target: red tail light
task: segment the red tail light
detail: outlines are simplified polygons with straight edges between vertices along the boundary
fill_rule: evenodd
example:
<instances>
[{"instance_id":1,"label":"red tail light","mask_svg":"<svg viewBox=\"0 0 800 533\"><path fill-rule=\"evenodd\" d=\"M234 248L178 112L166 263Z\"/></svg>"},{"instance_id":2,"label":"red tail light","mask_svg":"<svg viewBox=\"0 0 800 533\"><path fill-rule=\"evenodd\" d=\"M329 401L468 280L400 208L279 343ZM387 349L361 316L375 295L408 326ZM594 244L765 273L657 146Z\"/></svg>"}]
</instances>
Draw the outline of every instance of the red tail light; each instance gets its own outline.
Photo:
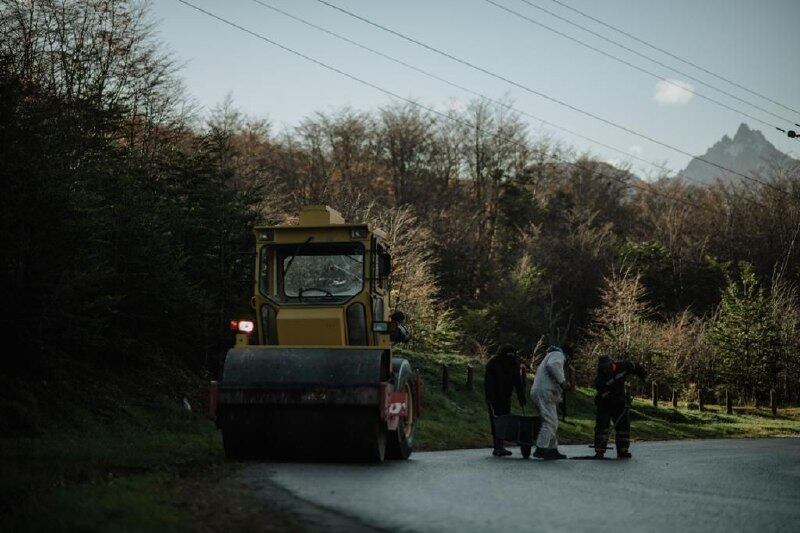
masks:
<instances>
[{"instance_id":1,"label":"red tail light","mask_svg":"<svg viewBox=\"0 0 800 533\"><path fill-rule=\"evenodd\" d=\"M230 329L239 333L251 334L254 330L254 322L247 320L231 320L229 324Z\"/></svg>"}]
</instances>

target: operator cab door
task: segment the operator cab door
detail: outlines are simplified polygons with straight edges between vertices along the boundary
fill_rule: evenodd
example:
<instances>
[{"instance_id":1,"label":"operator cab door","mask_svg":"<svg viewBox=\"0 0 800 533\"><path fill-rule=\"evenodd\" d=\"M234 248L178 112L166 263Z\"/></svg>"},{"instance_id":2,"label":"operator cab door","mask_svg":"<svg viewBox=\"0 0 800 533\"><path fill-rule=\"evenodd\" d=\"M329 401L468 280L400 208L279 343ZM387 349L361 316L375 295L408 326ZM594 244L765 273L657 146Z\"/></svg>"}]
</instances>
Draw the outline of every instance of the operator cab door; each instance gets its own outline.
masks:
<instances>
[{"instance_id":1,"label":"operator cab door","mask_svg":"<svg viewBox=\"0 0 800 533\"><path fill-rule=\"evenodd\" d=\"M257 308L259 335L260 344L267 345L278 345L276 317L278 309L269 301L274 299L277 282L274 264L274 250L272 246L262 244L258 256L258 274L256 286L255 299Z\"/></svg>"},{"instance_id":2,"label":"operator cab door","mask_svg":"<svg viewBox=\"0 0 800 533\"><path fill-rule=\"evenodd\" d=\"M391 307L390 296L390 284L389 275L387 267L389 262L389 255L382 243L376 238L373 240L372 269L371 273L372 287L372 314L373 322L387 322L389 319L389 315ZM374 338L374 344L380 346L390 346L389 335L373 332Z\"/></svg>"}]
</instances>

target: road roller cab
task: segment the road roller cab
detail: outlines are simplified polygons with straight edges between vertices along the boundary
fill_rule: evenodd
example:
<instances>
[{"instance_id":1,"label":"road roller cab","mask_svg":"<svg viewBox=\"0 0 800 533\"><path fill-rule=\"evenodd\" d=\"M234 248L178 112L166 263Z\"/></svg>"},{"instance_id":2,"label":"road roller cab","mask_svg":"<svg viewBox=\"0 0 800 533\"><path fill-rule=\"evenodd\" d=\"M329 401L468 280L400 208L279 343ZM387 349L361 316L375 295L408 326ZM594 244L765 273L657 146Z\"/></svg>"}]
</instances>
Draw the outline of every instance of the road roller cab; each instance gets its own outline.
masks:
<instances>
[{"instance_id":1,"label":"road roller cab","mask_svg":"<svg viewBox=\"0 0 800 533\"><path fill-rule=\"evenodd\" d=\"M231 323L237 330L235 347L228 351L220 383L212 383L212 413L222 431L227 456L306 457L382 461L384 457L406 459L411 453L419 407L419 385L408 361L392 356L392 342L408 340L403 313L392 312L390 297L391 261L383 232L364 224L347 224L340 214L327 206L309 206L299 214L299 224L256 228L256 263L252 303L256 320L238 320Z\"/></svg>"}]
</instances>

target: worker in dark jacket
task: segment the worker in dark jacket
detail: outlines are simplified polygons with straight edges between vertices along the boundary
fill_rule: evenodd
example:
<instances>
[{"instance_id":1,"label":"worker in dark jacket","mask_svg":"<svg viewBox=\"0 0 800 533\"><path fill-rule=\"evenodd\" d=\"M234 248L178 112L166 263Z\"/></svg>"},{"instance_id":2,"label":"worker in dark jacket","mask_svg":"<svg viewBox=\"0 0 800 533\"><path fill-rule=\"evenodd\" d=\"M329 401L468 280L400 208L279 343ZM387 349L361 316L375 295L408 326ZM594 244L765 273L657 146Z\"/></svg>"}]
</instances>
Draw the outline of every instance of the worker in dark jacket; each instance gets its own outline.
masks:
<instances>
[{"instance_id":1,"label":"worker in dark jacket","mask_svg":"<svg viewBox=\"0 0 800 533\"><path fill-rule=\"evenodd\" d=\"M597 373L595 385L597 393L595 398L596 410L595 443L594 441L596 458L603 458L606 450L610 431L610 423L614 423L617 452L617 458L622 459L632 458L629 451L630 439L630 419L625 384L626 377L632 374L644 378L644 371L642 366L633 362L623 361L616 361L607 356L601 356L598 361Z\"/></svg>"},{"instance_id":2,"label":"worker in dark jacket","mask_svg":"<svg viewBox=\"0 0 800 533\"><path fill-rule=\"evenodd\" d=\"M488 407L494 446L493 456L506 456L511 455L510 451L504 448L502 439L497 437L494 417L510 413L512 392L516 390L519 403L523 407L526 402L524 391L524 385L521 372L521 363L516 354L516 348L510 345L502 345L498 351L487 363L485 369L485 396Z\"/></svg>"}]
</instances>

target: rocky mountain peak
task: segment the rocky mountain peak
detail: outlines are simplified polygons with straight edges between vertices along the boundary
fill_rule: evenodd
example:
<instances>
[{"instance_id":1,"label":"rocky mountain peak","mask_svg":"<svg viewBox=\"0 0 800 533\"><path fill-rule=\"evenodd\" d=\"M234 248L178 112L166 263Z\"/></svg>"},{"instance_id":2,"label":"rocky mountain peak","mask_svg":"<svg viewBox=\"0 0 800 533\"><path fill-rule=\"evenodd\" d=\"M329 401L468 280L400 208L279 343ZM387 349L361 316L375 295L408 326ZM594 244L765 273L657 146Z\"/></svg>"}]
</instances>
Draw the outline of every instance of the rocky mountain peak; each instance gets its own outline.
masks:
<instances>
[{"instance_id":1,"label":"rocky mountain peak","mask_svg":"<svg viewBox=\"0 0 800 533\"><path fill-rule=\"evenodd\" d=\"M734 137L734 141L740 141L750 136L754 131L749 128L746 123L741 123Z\"/></svg>"},{"instance_id":2,"label":"rocky mountain peak","mask_svg":"<svg viewBox=\"0 0 800 533\"><path fill-rule=\"evenodd\" d=\"M761 179L768 179L776 166L780 168L800 163L777 149L764 136L761 131L752 129L747 124L742 123L732 139L726 134L705 153L702 158L742 174L755 175ZM695 157L681 174L693 180L708 183L713 183L718 179L729 182L745 179L733 173L726 172Z\"/></svg>"}]
</instances>

